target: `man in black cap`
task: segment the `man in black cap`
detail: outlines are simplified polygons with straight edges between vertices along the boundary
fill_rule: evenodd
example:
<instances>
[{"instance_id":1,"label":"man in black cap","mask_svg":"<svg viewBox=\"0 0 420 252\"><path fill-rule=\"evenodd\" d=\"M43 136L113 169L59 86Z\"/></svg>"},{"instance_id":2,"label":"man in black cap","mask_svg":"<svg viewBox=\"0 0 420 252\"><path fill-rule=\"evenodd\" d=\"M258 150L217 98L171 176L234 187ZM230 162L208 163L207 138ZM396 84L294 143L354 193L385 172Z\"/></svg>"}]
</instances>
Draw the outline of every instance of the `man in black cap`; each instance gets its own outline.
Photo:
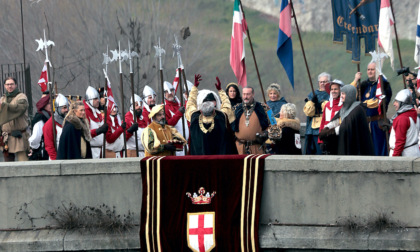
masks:
<instances>
[{"instance_id":1,"label":"man in black cap","mask_svg":"<svg viewBox=\"0 0 420 252\"><path fill-rule=\"evenodd\" d=\"M236 139L236 143L238 154L265 154L264 146L262 146L267 139L267 134L266 129L270 126L266 112L269 109L268 106L254 100L254 89L251 87L244 87L242 93L242 103L238 104L234 107L235 113L235 120L232 124L232 128L235 133Z\"/></svg>"},{"instance_id":2,"label":"man in black cap","mask_svg":"<svg viewBox=\"0 0 420 252\"><path fill-rule=\"evenodd\" d=\"M213 92L209 90L201 90L200 96L198 90L199 81L201 81L201 75L195 75L195 83L191 90L187 106L186 119L191 122L190 129L191 136L190 155L218 155L235 154L235 148L233 142L232 134L230 130L230 124L234 119L233 111L232 111L229 99L225 92L221 88L221 83L218 77L216 77L217 82L215 85L221 100L221 107L217 105L220 104L219 97Z\"/></svg>"}]
</instances>

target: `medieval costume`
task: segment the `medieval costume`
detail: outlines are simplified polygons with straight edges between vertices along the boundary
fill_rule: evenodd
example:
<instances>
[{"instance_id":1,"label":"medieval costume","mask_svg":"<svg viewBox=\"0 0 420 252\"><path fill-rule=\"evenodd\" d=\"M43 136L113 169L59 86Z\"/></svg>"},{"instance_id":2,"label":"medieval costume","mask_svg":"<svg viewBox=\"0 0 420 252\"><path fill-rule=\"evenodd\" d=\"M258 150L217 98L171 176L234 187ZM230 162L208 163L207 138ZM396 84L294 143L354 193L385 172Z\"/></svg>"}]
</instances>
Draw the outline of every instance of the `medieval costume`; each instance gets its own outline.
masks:
<instances>
[{"instance_id":1,"label":"medieval costume","mask_svg":"<svg viewBox=\"0 0 420 252\"><path fill-rule=\"evenodd\" d=\"M322 116L324 107L329 99L329 94L325 91L315 90L315 97L311 91L308 96L308 100L305 105L303 110L307 118L306 122L305 143L305 151L304 153L309 155L314 154L320 155L322 152L319 144L318 143L319 128L321 124Z\"/></svg>"},{"instance_id":2,"label":"medieval costume","mask_svg":"<svg viewBox=\"0 0 420 252\"><path fill-rule=\"evenodd\" d=\"M345 94L345 99L342 108L320 134L320 138L323 140L334 135L338 135L338 146L337 155L374 155L374 149L372 139L369 132L369 129L365 111L360 102L356 101L356 88L351 85L346 85L340 91Z\"/></svg>"},{"instance_id":3,"label":"medieval costume","mask_svg":"<svg viewBox=\"0 0 420 252\"><path fill-rule=\"evenodd\" d=\"M98 132L99 128L104 125L104 120L101 112L97 108L93 107L92 99L99 99L99 94L95 88L89 86L86 92L86 97L83 102L85 106L86 116L88 120L92 139L90 142L92 155L93 159L97 159L101 157L102 148L104 139L104 135L102 134L107 132Z\"/></svg>"},{"instance_id":4,"label":"medieval costume","mask_svg":"<svg viewBox=\"0 0 420 252\"><path fill-rule=\"evenodd\" d=\"M85 118L80 118L69 112L65 119L63 128L59 143L57 154L57 160L66 159L92 159L92 153L90 143L91 139L91 134L89 128L89 121Z\"/></svg>"},{"instance_id":5,"label":"medieval costume","mask_svg":"<svg viewBox=\"0 0 420 252\"><path fill-rule=\"evenodd\" d=\"M57 156L57 150L59 146L59 142L61 135L62 131L62 127L66 113L62 113L62 107L65 106L69 109L69 102L67 98L61 94L58 94L54 102L55 107L55 111L53 115L54 117L55 128L56 138L56 147L54 145L54 140L52 124L52 118L50 118L45 124L43 128L43 132L45 145L45 149L48 153L50 160L56 160Z\"/></svg>"},{"instance_id":6,"label":"medieval costume","mask_svg":"<svg viewBox=\"0 0 420 252\"><path fill-rule=\"evenodd\" d=\"M371 81L368 79L362 82L360 85L361 101L367 105L366 113L375 150L375 156L387 156L388 152L386 140L386 133L379 127L379 123L388 109L389 102L392 96L392 90L389 82L383 78L382 84L384 92L385 97L382 102L385 102L385 111L380 116L378 107L379 105L379 101L376 97L377 81ZM356 87L357 83L355 82L351 84Z\"/></svg>"},{"instance_id":7,"label":"medieval costume","mask_svg":"<svg viewBox=\"0 0 420 252\"><path fill-rule=\"evenodd\" d=\"M143 131L141 135L141 139L145 152L145 157L152 156L175 156L175 148L170 150L165 147L172 144L172 142L177 141L182 145L186 145L186 141L178 131L174 128L161 122L152 121ZM149 118L152 119L159 111L163 110L163 104L154 106L149 115Z\"/></svg>"},{"instance_id":8,"label":"medieval costume","mask_svg":"<svg viewBox=\"0 0 420 252\"><path fill-rule=\"evenodd\" d=\"M2 149L6 161L14 161L15 157L17 157L18 161L24 161L28 160L27 153L29 150L29 141L28 143L29 134L27 131L29 125L28 108L28 101L26 95L22 93L16 88L10 93L6 91L0 100L1 101L0 116L0 122L3 140L4 145Z\"/></svg>"},{"instance_id":9,"label":"medieval costume","mask_svg":"<svg viewBox=\"0 0 420 252\"><path fill-rule=\"evenodd\" d=\"M109 126L108 130L106 133L105 137L106 141L105 156L107 158L118 158L122 157L121 153L124 147L124 134L123 136L124 128L120 125L122 125L121 119L119 115L117 114L115 115L110 114L107 118L107 123ZM117 112L118 113L118 108L114 103L114 108Z\"/></svg>"},{"instance_id":10,"label":"medieval costume","mask_svg":"<svg viewBox=\"0 0 420 252\"><path fill-rule=\"evenodd\" d=\"M333 98L331 92L330 94L330 98L329 100L324 107L324 111L322 117L321 123L319 128L319 132L321 132L324 128L339 111L342 107L342 102L340 98L340 93L337 98ZM325 142L320 139L318 139L318 144L320 144L323 154L332 155L336 155L337 153L337 149L338 141L337 137L330 137L329 139L328 137L328 142ZM331 87L334 85L339 85L340 88L344 86L343 82L339 80L334 80L331 85Z\"/></svg>"},{"instance_id":11,"label":"medieval costume","mask_svg":"<svg viewBox=\"0 0 420 252\"><path fill-rule=\"evenodd\" d=\"M180 111L181 105L179 100L174 93L175 93L175 91L173 87L169 82L165 81L164 86L164 91L167 92L173 92L174 97L172 101L169 100L165 98L165 114L167 122L168 125L172 126L179 132L185 136L186 137L184 137L188 142L189 138L189 129L187 121L183 116L183 112ZM183 151L178 151L176 152L176 156L184 156L184 151L182 150ZM184 107L181 110L185 111ZM181 120L184 120L184 127L183 125L183 121ZM184 134L185 131L185 135Z\"/></svg>"},{"instance_id":12,"label":"medieval costume","mask_svg":"<svg viewBox=\"0 0 420 252\"><path fill-rule=\"evenodd\" d=\"M261 133L267 129L269 125L269 123L266 112L268 109L267 105L256 102L254 99L250 104L242 103L235 106L235 120L232 124L232 129L235 133L237 150L238 150L238 154L264 154L265 150L262 146L263 142L260 142L257 138L256 134Z\"/></svg>"},{"instance_id":13,"label":"medieval costume","mask_svg":"<svg viewBox=\"0 0 420 252\"><path fill-rule=\"evenodd\" d=\"M418 138L420 125L420 121L418 117L417 118L417 113L411 101L411 92L407 89L399 91L395 98L394 107L396 102L398 105L398 109L396 113L392 118L392 127L390 136L389 140L390 152L390 156L413 156L417 157L420 156L420 151L418 145Z\"/></svg>"},{"instance_id":14,"label":"medieval costume","mask_svg":"<svg viewBox=\"0 0 420 252\"><path fill-rule=\"evenodd\" d=\"M219 89L219 93L221 101L221 107L213 106L213 109L207 114L199 109L202 105L204 102L217 103L218 97L214 92L207 90L201 90L202 93L207 93L203 100L197 101L198 91L197 87L193 86L190 92L186 115L187 119L190 123L191 140L190 153L192 155L217 155L236 154L236 148L234 144L233 135L229 124L234 121L234 116L229 99L225 92Z\"/></svg>"},{"instance_id":15,"label":"medieval costume","mask_svg":"<svg viewBox=\"0 0 420 252\"><path fill-rule=\"evenodd\" d=\"M150 115L151 110L155 104L152 105L151 103L150 106L147 102L147 98L149 97L153 97L153 99L156 99L157 94L156 93L152 88L147 85L146 84L143 90L143 101L144 99L142 113L143 119L146 123L148 126L151 122L151 118L149 118L149 113Z\"/></svg>"},{"instance_id":16,"label":"medieval costume","mask_svg":"<svg viewBox=\"0 0 420 252\"><path fill-rule=\"evenodd\" d=\"M126 133L127 149L127 156L130 157L136 157L136 142L135 135L134 131L137 131L137 143L139 151L138 154L139 157L143 157L145 156L144 152L144 148L142 143L141 140L141 136L143 132L143 130L147 127L147 123L145 118L140 113L136 113L136 122L134 119L133 113L132 106L130 106L130 111L127 112L125 116L125 120L128 129ZM138 128L133 131L130 129L133 125L134 121L135 122L138 124ZM140 99L140 97L136 95L135 96L135 100ZM141 99L140 102L141 104Z\"/></svg>"},{"instance_id":17,"label":"medieval costume","mask_svg":"<svg viewBox=\"0 0 420 252\"><path fill-rule=\"evenodd\" d=\"M36 103L37 111L31 123L32 133L31 137L28 139L30 147L32 151L31 155L29 157L30 160L48 160L49 158L48 154L45 149L44 139L43 132L43 128L45 124L51 116L51 112L44 109L49 104L50 98L49 94L43 97Z\"/></svg>"}]
</instances>

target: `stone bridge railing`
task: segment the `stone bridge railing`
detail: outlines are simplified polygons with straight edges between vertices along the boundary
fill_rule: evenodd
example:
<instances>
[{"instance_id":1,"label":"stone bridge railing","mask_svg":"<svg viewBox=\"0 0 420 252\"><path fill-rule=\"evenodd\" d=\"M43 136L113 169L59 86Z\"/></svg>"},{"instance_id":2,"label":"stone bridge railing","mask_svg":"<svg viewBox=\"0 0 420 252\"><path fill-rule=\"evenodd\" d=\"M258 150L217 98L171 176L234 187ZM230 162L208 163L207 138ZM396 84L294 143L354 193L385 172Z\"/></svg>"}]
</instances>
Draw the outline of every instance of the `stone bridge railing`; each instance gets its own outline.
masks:
<instances>
[{"instance_id":1,"label":"stone bridge railing","mask_svg":"<svg viewBox=\"0 0 420 252\"><path fill-rule=\"evenodd\" d=\"M327 156L272 156L266 159L260 222L260 245L265 250L277 249L380 250L420 250L420 159L410 158ZM104 160L0 163L0 251L116 250L121 249L131 249L136 250L140 247L138 237L141 196L141 179L139 158ZM51 228L55 224L47 213L53 211L68 211L70 203L79 208L90 206L96 208L103 206L115 211L114 216L131 213L135 227L128 231L120 230L116 232L98 231L87 229L69 231Z\"/></svg>"}]
</instances>

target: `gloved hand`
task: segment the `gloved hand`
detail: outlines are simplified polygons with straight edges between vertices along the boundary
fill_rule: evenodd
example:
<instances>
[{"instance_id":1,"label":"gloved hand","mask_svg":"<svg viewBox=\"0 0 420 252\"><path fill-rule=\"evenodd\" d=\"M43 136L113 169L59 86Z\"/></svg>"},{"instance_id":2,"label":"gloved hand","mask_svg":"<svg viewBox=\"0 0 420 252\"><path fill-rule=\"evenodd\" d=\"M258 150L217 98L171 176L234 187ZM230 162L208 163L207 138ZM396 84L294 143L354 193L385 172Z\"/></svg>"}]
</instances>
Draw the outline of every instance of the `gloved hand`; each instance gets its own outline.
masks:
<instances>
[{"instance_id":1,"label":"gloved hand","mask_svg":"<svg viewBox=\"0 0 420 252\"><path fill-rule=\"evenodd\" d=\"M311 100L314 104L317 104L319 102L317 97L318 96L314 95Z\"/></svg>"},{"instance_id":2,"label":"gloved hand","mask_svg":"<svg viewBox=\"0 0 420 252\"><path fill-rule=\"evenodd\" d=\"M21 138L22 136L22 135L21 131L17 130L11 132L11 136L15 137L16 138Z\"/></svg>"},{"instance_id":3,"label":"gloved hand","mask_svg":"<svg viewBox=\"0 0 420 252\"><path fill-rule=\"evenodd\" d=\"M319 139L323 141L327 139L329 137L336 134L334 128L330 129L327 127L325 127L319 134Z\"/></svg>"},{"instance_id":4,"label":"gloved hand","mask_svg":"<svg viewBox=\"0 0 420 252\"><path fill-rule=\"evenodd\" d=\"M380 129L386 132L389 132L390 128L391 130L392 125L388 119L387 118L385 122L383 119L379 119L381 120L378 120L378 125Z\"/></svg>"},{"instance_id":5,"label":"gloved hand","mask_svg":"<svg viewBox=\"0 0 420 252\"><path fill-rule=\"evenodd\" d=\"M108 126L105 122L103 125L96 129L96 134L99 135L107 132L108 128Z\"/></svg>"},{"instance_id":6,"label":"gloved hand","mask_svg":"<svg viewBox=\"0 0 420 252\"><path fill-rule=\"evenodd\" d=\"M222 90L221 89L221 83L218 76L217 78L216 76L217 83L215 83L215 86L218 91Z\"/></svg>"},{"instance_id":7,"label":"gloved hand","mask_svg":"<svg viewBox=\"0 0 420 252\"><path fill-rule=\"evenodd\" d=\"M186 107L182 106L177 110L183 114L185 113L185 108Z\"/></svg>"},{"instance_id":8,"label":"gloved hand","mask_svg":"<svg viewBox=\"0 0 420 252\"><path fill-rule=\"evenodd\" d=\"M126 122L122 122L121 126L125 131L126 127Z\"/></svg>"},{"instance_id":9,"label":"gloved hand","mask_svg":"<svg viewBox=\"0 0 420 252\"><path fill-rule=\"evenodd\" d=\"M268 133L269 132L265 131L261 133L256 133L256 142L260 144L264 144L268 138Z\"/></svg>"},{"instance_id":10,"label":"gloved hand","mask_svg":"<svg viewBox=\"0 0 420 252\"><path fill-rule=\"evenodd\" d=\"M139 130L138 129L138 123L133 123L127 131L128 132L131 134L135 131Z\"/></svg>"},{"instance_id":11,"label":"gloved hand","mask_svg":"<svg viewBox=\"0 0 420 252\"><path fill-rule=\"evenodd\" d=\"M164 147L164 150L172 151L172 152L176 151L176 147L171 143L167 143L169 144L166 144L162 147Z\"/></svg>"},{"instance_id":12,"label":"gloved hand","mask_svg":"<svg viewBox=\"0 0 420 252\"><path fill-rule=\"evenodd\" d=\"M200 74L196 74L195 77L194 86L197 87L199 86L199 82L203 79L201 79L201 75Z\"/></svg>"}]
</instances>

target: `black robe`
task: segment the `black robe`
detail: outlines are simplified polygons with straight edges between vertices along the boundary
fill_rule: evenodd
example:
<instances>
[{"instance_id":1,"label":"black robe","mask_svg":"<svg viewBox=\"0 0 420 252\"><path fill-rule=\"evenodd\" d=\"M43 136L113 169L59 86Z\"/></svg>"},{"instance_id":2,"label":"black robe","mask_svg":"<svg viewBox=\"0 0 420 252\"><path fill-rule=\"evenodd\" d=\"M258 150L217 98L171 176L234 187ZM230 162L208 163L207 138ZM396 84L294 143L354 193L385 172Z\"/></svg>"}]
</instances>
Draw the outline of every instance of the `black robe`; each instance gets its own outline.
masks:
<instances>
[{"instance_id":1,"label":"black robe","mask_svg":"<svg viewBox=\"0 0 420 252\"><path fill-rule=\"evenodd\" d=\"M199 118L202 112L197 111L192 114L191 119L190 132L191 136L190 155L220 155L235 154L236 148L234 145L233 135L231 131L229 130L230 126L227 118L225 114L221 111L215 110L216 114L214 118L214 128L211 132L205 133L200 129L199 122ZM206 129L210 128L211 124L202 123Z\"/></svg>"},{"instance_id":2,"label":"black robe","mask_svg":"<svg viewBox=\"0 0 420 252\"><path fill-rule=\"evenodd\" d=\"M280 140L279 141L275 141L275 146L274 148L275 154L298 155L302 155L302 150L296 147L295 140L295 134L300 134L299 130L296 130L290 127L285 127L283 128L282 129L282 136Z\"/></svg>"},{"instance_id":3,"label":"black robe","mask_svg":"<svg viewBox=\"0 0 420 252\"><path fill-rule=\"evenodd\" d=\"M365 111L361 105L358 105L345 117L340 126L338 138L338 148L337 155L370 155L374 156L374 148L372 139L370 133Z\"/></svg>"},{"instance_id":4,"label":"black robe","mask_svg":"<svg viewBox=\"0 0 420 252\"><path fill-rule=\"evenodd\" d=\"M82 159L81 154L81 145L82 129L78 130L73 124L68 121L66 121L64 126L62 130L62 133L60 137L58 150L57 153L57 160L64 159ZM86 159L91 159L92 157L90 142L85 139L86 145Z\"/></svg>"}]
</instances>

